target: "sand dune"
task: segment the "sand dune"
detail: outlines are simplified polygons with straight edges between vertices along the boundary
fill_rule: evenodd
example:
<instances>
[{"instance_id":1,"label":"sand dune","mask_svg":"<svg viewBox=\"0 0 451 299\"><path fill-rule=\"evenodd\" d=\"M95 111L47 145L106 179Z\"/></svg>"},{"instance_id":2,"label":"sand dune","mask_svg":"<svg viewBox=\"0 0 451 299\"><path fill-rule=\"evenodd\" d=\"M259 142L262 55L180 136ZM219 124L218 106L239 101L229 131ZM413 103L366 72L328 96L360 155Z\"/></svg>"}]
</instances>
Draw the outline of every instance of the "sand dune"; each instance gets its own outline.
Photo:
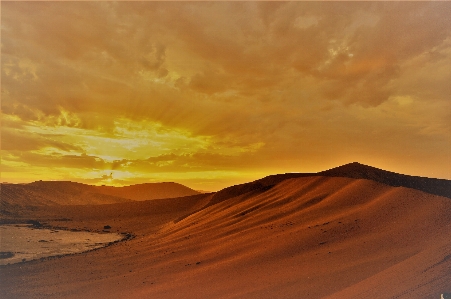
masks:
<instances>
[{"instance_id":1,"label":"sand dune","mask_svg":"<svg viewBox=\"0 0 451 299\"><path fill-rule=\"evenodd\" d=\"M370 180L341 177L313 176L298 177L288 174L283 176L275 176L245 185L235 186L214 194L202 194L180 198L90 206L42 206L23 215L52 225L91 230L101 230L105 224L111 225L112 231L133 233L135 238L103 249L62 258L11 265L0 269L0 297L5 298L440 298L440 293L451 292L451 203L450 199L403 187L393 187Z\"/></svg>"}]
</instances>

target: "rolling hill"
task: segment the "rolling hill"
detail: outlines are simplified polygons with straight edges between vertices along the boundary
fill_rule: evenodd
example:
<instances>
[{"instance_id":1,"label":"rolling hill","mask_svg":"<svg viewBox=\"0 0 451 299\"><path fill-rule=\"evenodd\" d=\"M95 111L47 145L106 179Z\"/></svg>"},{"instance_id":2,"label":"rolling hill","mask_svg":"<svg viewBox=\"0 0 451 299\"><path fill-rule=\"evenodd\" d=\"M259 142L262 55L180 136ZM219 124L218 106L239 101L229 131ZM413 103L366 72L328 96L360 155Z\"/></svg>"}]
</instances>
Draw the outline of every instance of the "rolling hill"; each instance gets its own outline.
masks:
<instances>
[{"instance_id":1,"label":"rolling hill","mask_svg":"<svg viewBox=\"0 0 451 299\"><path fill-rule=\"evenodd\" d=\"M97 193L94 187L79 183L64 181L38 181L28 184L1 184L1 200L0 202L1 214L8 214L29 208L48 205L88 205L127 202L131 200L115 196Z\"/></svg>"},{"instance_id":2,"label":"rolling hill","mask_svg":"<svg viewBox=\"0 0 451 299\"><path fill-rule=\"evenodd\" d=\"M39 206L54 205L92 205L107 204L127 202L138 200L150 200L158 198L172 198L198 194L198 192L180 184L174 183L151 183L135 185L123 187L93 186L69 181L37 181L29 184L8 184L2 183L1 188L0 215L19 215L21 210L25 209L35 208Z\"/></svg>"},{"instance_id":3,"label":"rolling hill","mask_svg":"<svg viewBox=\"0 0 451 299\"><path fill-rule=\"evenodd\" d=\"M99 193L107 195L118 196L129 199L141 201L146 200L166 198L173 198L194 195L201 193L185 186L184 185L172 182L162 182L160 183L147 183L121 187L105 186L96 186L95 190Z\"/></svg>"}]
</instances>

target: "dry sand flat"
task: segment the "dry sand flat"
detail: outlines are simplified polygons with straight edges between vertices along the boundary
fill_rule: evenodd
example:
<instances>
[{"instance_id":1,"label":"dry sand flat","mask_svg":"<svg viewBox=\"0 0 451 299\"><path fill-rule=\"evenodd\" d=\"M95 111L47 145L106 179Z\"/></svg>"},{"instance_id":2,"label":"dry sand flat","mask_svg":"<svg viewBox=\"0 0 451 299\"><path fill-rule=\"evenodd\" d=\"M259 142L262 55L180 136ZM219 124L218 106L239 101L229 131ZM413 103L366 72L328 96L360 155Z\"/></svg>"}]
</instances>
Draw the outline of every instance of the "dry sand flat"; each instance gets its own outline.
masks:
<instances>
[{"instance_id":1,"label":"dry sand flat","mask_svg":"<svg viewBox=\"0 0 451 299\"><path fill-rule=\"evenodd\" d=\"M36 229L30 225L0 225L0 251L4 254L0 260L0 265L4 265L18 263L22 261L31 260L54 256L70 254L101 248L110 244L124 239L126 236L114 233L96 233L80 231L73 231L49 229Z\"/></svg>"},{"instance_id":2,"label":"dry sand flat","mask_svg":"<svg viewBox=\"0 0 451 299\"><path fill-rule=\"evenodd\" d=\"M44 207L34 212L35 218L53 225L99 230L106 224L112 225L112 231L132 232L136 238L99 250L61 258L11 265L0 269L0 298L439 298L441 293L451 291L451 199L402 187L392 187L368 180L317 176L287 179L266 190L261 189L229 197L225 193L219 199L213 194L204 194L183 198L96 206ZM68 216L70 221L51 220Z\"/></svg>"}]
</instances>

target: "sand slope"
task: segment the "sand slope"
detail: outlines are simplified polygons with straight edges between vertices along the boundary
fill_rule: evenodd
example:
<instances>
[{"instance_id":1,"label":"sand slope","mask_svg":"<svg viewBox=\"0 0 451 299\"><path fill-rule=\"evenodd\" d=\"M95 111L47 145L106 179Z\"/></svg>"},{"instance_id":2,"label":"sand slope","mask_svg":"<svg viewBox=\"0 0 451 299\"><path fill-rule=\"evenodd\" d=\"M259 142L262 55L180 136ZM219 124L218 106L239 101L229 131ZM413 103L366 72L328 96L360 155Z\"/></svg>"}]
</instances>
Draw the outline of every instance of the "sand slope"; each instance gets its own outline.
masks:
<instances>
[{"instance_id":1,"label":"sand slope","mask_svg":"<svg viewBox=\"0 0 451 299\"><path fill-rule=\"evenodd\" d=\"M112 231L132 232L136 238L100 250L61 258L0 267L0 298L439 298L440 293L451 292L451 204L450 199L403 187L393 187L365 179L313 176L286 179L256 188L239 187L212 194L203 194L182 198L92 206L51 206L43 207L26 216L54 225L99 230L106 224L112 225ZM56 220L69 214L70 220Z\"/></svg>"}]
</instances>

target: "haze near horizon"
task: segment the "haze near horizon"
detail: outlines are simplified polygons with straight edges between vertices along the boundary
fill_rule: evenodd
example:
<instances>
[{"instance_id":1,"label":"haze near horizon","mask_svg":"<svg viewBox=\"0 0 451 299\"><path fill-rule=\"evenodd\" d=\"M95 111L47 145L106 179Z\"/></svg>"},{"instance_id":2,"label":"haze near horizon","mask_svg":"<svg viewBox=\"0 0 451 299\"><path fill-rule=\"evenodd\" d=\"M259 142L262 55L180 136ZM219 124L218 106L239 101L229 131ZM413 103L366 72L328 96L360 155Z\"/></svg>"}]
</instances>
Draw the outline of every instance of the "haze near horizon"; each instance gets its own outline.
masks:
<instances>
[{"instance_id":1,"label":"haze near horizon","mask_svg":"<svg viewBox=\"0 0 451 299\"><path fill-rule=\"evenodd\" d=\"M214 191L235 184L247 182L275 173L296 172L316 172L354 161L405 174L451 179L451 86L451 3L447 2L193 2L100 2L1 2L1 54L2 74L1 181L15 183L39 180L71 180L90 184L127 185L148 182L174 181L194 189Z\"/></svg>"}]
</instances>

